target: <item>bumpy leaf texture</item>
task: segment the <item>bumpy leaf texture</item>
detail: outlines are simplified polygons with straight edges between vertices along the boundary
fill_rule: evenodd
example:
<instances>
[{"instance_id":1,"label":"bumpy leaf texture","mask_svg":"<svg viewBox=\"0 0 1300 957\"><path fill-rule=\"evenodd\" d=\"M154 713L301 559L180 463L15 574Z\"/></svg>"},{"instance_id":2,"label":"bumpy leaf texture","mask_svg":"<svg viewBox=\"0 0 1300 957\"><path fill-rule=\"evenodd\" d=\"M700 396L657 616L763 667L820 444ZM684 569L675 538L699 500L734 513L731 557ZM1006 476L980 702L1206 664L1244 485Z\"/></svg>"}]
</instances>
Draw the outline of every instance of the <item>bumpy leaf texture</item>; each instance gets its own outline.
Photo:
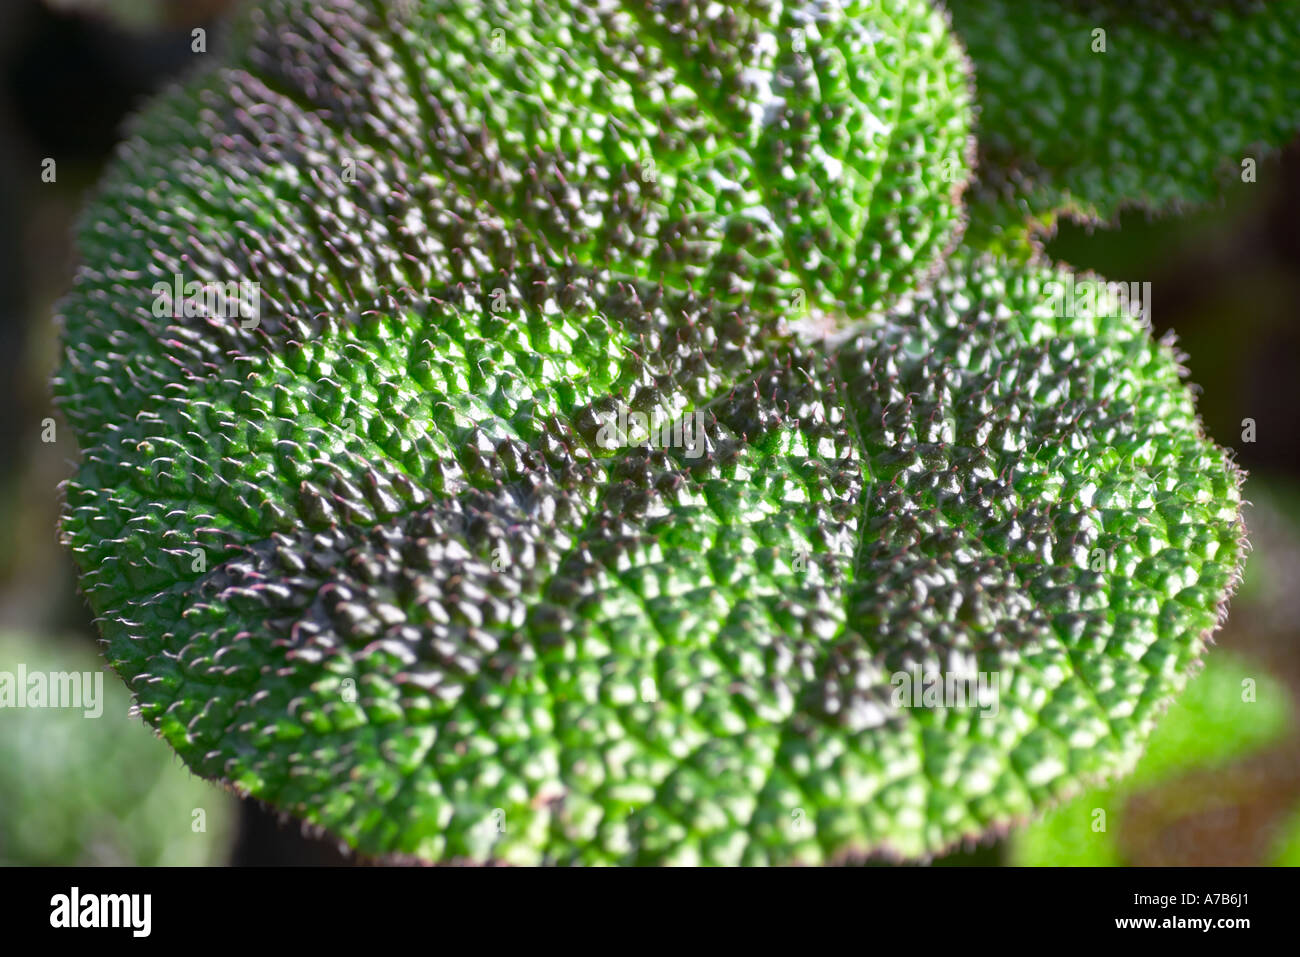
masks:
<instances>
[{"instance_id":1,"label":"bumpy leaf texture","mask_svg":"<svg viewBox=\"0 0 1300 957\"><path fill-rule=\"evenodd\" d=\"M1300 3L1295 0L1166 0L1157 4L1120 0L963 0L951 4L954 25L976 66L979 109L980 173L971 208L971 235L990 242L1005 231L1019 234L1028 218L1049 225L1059 213L1109 222L1127 205L1165 212L1216 198L1225 177L1242 177L1244 160L1261 161L1266 153L1289 143L1300 131Z\"/></svg>"},{"instance_id":2,"label":"bumpy leaf texture","mask_svg":"<svg viewBox=\"0 0 1300 957\"><path fill-rule=\"evenodd\" d=\"M139 121L82 232L86 262L64 307L66 352L56 388L86 452L67 490L66 530L115 666L137 694L142 712L195 770L322 824L364 852L421 858L585 863L822 862L872 855L922 856L1020 817L1080 781L1126 768L1213 629L1241 555L1236 471L1202 435L1174 355L1130 316L1054 316L1045 286L1064 274L960 252L928 283L955 234L970 131L966 68L942 18L919 0L726 8L710 4L486 4L436 0L408 5L270 3L252 10L235 34L237 60L160 99ZM152 284L174 275L262 282L262 319L154 317ZM987 674L1001 693L984 707L908 707L896 700L897 673Z\"/></svg>"}]
</instances>

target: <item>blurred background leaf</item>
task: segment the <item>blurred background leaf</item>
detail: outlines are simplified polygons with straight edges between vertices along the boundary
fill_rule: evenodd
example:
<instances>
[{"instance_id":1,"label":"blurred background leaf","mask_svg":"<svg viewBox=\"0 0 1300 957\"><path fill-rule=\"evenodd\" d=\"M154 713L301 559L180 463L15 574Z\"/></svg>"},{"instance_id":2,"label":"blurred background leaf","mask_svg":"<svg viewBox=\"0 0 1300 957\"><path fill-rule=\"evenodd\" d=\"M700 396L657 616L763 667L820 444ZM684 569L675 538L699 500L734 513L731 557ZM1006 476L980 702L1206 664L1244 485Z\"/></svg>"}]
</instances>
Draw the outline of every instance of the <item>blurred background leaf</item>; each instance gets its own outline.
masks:
<instances>
[{"instance_id":1,"label":"blurred background leaf","mask_svg":"<svg viewBox=\"0 0 1300 957\"><path fill-rule=\"evenodd\" d=\"M0 633L0 671L15 675L21 663L28 673L71 672L103 673L102 713L90 718L82 708L0 708L0 865L199 865L225 863L237 807L234 797L191 774L168 747L131 714L129 692L85 642Z\"/></svg>"}]
</instances>

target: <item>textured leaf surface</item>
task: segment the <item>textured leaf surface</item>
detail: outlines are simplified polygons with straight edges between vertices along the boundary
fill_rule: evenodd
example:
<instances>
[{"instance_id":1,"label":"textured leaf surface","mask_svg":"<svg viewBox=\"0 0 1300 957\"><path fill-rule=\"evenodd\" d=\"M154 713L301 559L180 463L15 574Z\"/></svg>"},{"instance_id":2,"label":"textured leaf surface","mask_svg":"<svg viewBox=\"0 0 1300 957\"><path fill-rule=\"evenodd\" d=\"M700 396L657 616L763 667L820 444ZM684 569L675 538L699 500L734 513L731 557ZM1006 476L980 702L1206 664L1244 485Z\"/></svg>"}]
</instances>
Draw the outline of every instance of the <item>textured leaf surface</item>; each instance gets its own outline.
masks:
<instances>
[{"instance_id":1,"label":"textured leaf surface","mask_svg":"<svg viewBox=\"0 0 1300 957\"><path fill-rule=\"evenodd\" d=\"M261 281L266 336L280 340L282 325L365 310L404 289L423 290L539 267L599 268L611 277L696 289L720 301L742 302L789 317L864 315L918 284L954 240L971 142L966 64L942 22L922 0L795 5L609 4L597 11L580 4L435 2L380 5L286 2L253 9L231 43L242 60L163 98L140 119L81 242L84 259L107 271L85 279L68 300L70 384L87 400L67 407L75 424L93 436L137 407L132 400L178 381L160 323L154 321L152 282L183 271L185 279ZM99 382L113 354L130 355L130 390L118 375Z\"/></svg>"},{"instance_id":2,"label":"textured leaf surface","mask_svg":"<svg viewBox=\"0 0 1300 957\"><path fill-rule=\"evenodd\" d=\"M364 9L338 3L283 22L254 15L248 61L171 96L146 115L84 231L88 263L66 305L67 354L57 387L87 451L68 493L65 529L117 666L152 721L194 768L325 825L367 852L528 862L816 862L872 853L918 856L1025 815L1041 800L1128 765L1214 625L1240 556L1236 472L1202 436L1173 356L1130 317L1052 316L1044 270L1002 266L963 252L928 292L917 286L956 211L925 171L965 146L963 73L939 20L920 3L782 9L775 41L747 38L772 11L690 28L705 7L608 8L599 44L581 26L594 15L423 5L414 26L370 24ZM227 319L153 319L148 288L180 267L213 279L254 274L274 304L255 331ZM895 707L892 675L909 669L1002 676L998 710ZM753 114L750 69L782 71L800 23L818 87ZM703 450L605 442L623 408L660 424L703 417ZM827 312L862 323L834 345L791 334ZM599 140L595 131L622 124L655 139L657 181L640 178L634 133ZM351 150L370 179L340 183L333 164ZM481 52L502 21L508 66ZM844 151L844 179L823 180L831 147ZM818 134L816 118L838 103L844 112ZM884 179L864 196L857 176Z\"/></svg>"},{"instance_id":3,"label":"textured leaf surface","mask_svg":"<svg viewBox=\"0 0 1300 957\"><path fill-rule=\"evenodd\" d=\"M1293 0L1171 0L1157 4L1115 0L1048 0L1027 4L1011 0L962 0L951 5L954 25L975 64L979 103L980 180L971 205L972 235L983 241L1006 229L1014 233L1030 218L1048 222L1059 212L1111 221L1125 205L1167 210L1216 198L1222 176L1241 176L1241 162L1285 145L1300 132L1300 3ZM1105 30L1106 52L1093 52L1097 29Z\"/></svg>"}]
</instances>

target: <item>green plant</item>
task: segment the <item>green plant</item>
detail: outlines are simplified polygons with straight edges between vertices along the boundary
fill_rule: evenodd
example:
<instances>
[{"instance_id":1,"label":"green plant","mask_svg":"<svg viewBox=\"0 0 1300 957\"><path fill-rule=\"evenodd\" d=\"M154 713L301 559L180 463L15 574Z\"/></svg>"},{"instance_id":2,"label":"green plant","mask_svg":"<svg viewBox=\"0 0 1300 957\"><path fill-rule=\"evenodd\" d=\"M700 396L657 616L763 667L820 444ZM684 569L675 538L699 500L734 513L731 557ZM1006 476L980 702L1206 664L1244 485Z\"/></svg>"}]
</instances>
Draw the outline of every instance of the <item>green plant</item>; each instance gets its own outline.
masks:
<instances>
[{"instance_id":1,"label":"green plant","mask_svg":"<svg viewBox=\"0 0 1300 957\"><path fill-rule=\"evenodd\" d=\"M67 491L65 529L114 666L136 693L141 711L195 770L323 825L366 854L522 862L824 862L874 855L918 857L1022 819L1043 803L1130 767L1221 616L1242 556L1237 470L1201 432L1172 347L1104 297L1057 308L1074 276L1035 253L1029 218L1151 200L1146 180L1128 176L1086 207L1076 197L1109 171L1069 174L1005 206L986 162L968 239L961 241L975 117L969 67L945 14L924 0L793 5L499 3L272 2L245 9L231 36L232 58L162 96L139 116L80 233L85 264L63 306L65 353L55 388L85 452ZM1021 49L984 33L1003 4L972 2L956 22L1001 90L979 92L980 127L1002 155L1055 157L1051 143L1019 142L1007 105L1032 98L1034 73L1014 69ZM993 677L999 688L978 707L898 707L901 681L930 674ZM261 308L189 314L166 289L181 281L260 283ZM1297 3L1216 15L1213 26L1291 22ZM1205 190L1210 161L1178 169L1153 200ZM1208 30L1195 19L1140 30ZM1262 77L1215 77L1233 88Z\"/></svg>"}]
</instances>

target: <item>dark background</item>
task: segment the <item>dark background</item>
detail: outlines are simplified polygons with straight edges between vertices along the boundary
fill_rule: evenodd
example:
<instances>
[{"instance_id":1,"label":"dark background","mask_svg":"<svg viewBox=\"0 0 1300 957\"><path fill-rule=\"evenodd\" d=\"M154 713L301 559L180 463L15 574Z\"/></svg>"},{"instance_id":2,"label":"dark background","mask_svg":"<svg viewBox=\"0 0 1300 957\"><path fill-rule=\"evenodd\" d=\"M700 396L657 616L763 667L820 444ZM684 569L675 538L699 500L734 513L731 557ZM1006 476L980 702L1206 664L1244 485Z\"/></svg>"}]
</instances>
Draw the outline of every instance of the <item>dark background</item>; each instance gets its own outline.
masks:
<instances>
[{"instance_id":1,"label":"dark background","mask_svg":"<svg viewBox=\"0 0 1300 957\"><path fill-rule=\"evenodd\" d=\"M57 358L56 303L76 267L71 233L79 210L116 144L123 117L145 97L191 65L190 28L212 25L227 1L138 0L136 7L153 26L126 29L102 19L55 11L42 0L4 0L0 5L0 630L72 636L93 644L95 630L77 589L70 559L57 543L58 484L71 473L77 454L70 432L59 421L57 442L41 442L42 419L55 415L47 383ZM1177 332L1209 435L1235 451L1251 478L1246 492L1300 502L1300 451L1296 413L1300 358L1300 144L1260 164L1257 184L1236 184L1219 206L1182 217L1153 220L1140 212L1126 213L1117 229L1095 230L1068 224L1047 247L1053 256L1114 280L1153 282L1155 333ZM1246 797L1235 798L1231 814L1178 811L1144 815L1147 832L1128 855L1128 863L1250 863L1300 801L1300 745L1294 726L1285 741L1236 770L1254 776ZM1300 689L1300 618L1276 596L1300 595L1300 568L1286 567L1287 587L1275 590L1269 607L1247 609L1245 627L1234 618L1218 642L1245 654L1284 682L1294 701ZM228 859L238 863L346 863L332 841L312 839L250 802L244 802ZM942 863L1003 863L1008 857L1003 841L947 857ZM1247 512L1253 531L1291 543L1275 512ZM56 183L41 183L41 161L49 156L59 163ZM1257 422L1257 442L1242 443L1242 418ZM209 28L209 55L216 54L218 34Z\"/></svg>"}]
</instances>

